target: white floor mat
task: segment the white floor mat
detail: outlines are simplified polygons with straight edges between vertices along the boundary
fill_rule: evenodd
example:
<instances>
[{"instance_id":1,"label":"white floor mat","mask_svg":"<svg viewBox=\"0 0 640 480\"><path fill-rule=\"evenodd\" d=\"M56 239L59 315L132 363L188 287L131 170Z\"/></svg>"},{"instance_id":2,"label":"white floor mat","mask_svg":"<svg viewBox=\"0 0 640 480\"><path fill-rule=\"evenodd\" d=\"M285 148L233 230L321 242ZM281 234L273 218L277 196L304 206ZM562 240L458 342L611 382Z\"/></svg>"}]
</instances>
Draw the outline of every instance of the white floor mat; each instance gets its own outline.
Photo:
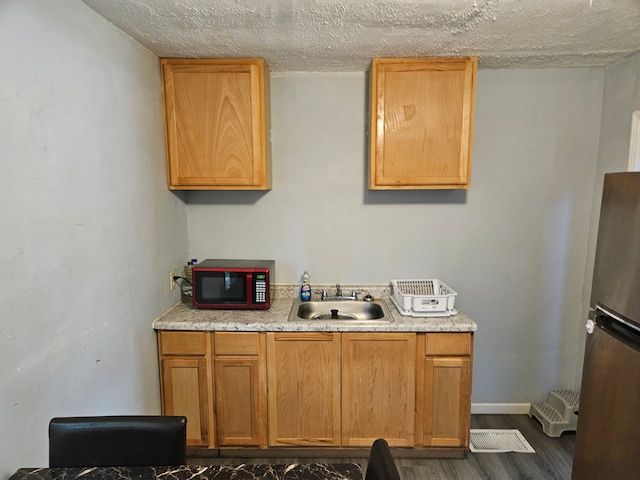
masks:
<instances>
[{"instance_id":1,"label":"white floor mat","mask_svg":"<svg viewBox=\"0 0 640 480\"><path fill-rule=\"evenodd\" d=\"M480 453L502 453L506 452L527 453L535 453L535 451L518 429L513 430L503 429L496 430L492 429L472 429L470 435L470 448L471 452Z\"/></svg>"}]
</instances>

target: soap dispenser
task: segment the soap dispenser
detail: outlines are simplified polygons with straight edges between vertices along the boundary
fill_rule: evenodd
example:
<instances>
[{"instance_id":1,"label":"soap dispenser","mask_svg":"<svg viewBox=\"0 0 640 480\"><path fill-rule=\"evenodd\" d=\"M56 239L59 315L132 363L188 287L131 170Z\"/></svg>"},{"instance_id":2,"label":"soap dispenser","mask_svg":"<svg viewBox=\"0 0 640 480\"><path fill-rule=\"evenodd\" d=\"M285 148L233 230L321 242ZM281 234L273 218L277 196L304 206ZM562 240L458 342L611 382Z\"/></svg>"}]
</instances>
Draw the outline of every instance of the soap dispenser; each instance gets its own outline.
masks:
<instances>
[{"instance_id":1,"label":"soap dispenser","mask_svg":"<svg viewBox=\"0 0 640 480\"><path fill-rule=\"evenodd\" d=\"M311 294L310 277L308 271L305 270L302 279L302 284L300 292L300 301L311 301Z\"/></svg>"}]
</instances>

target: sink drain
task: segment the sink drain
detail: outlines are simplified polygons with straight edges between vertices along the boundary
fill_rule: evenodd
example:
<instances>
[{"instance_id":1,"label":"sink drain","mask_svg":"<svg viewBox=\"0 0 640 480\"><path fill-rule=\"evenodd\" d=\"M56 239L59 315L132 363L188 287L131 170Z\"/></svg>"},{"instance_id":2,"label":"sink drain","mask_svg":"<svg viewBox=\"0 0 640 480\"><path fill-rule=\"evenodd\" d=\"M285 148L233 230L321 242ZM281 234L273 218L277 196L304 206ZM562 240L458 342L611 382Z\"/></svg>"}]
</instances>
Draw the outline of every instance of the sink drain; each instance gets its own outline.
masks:
<instances>
[{"instance_id":1,"label":"sink drain","mask_svg":"<svg viewBox=\"0 0 640 480\"><path fill-rule=\"evenodd\" d=\"M312 320L357 320L358 318L356 315L348 313L340 312L338 310L332 309L331 312L325 312L316 314L311 317Z\"/></svg>"}]
</instances>

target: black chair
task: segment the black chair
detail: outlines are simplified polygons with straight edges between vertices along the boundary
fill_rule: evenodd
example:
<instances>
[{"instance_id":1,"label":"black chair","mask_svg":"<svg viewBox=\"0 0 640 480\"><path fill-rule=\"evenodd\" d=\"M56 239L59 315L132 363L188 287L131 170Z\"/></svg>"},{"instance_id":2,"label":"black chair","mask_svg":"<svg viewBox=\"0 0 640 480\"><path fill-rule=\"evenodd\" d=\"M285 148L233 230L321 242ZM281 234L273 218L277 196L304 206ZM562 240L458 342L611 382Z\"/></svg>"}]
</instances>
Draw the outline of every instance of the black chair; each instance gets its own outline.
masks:
<instances>
[{"instance_id":1,"label":"black chair","mask_svg":"<svg viewBox=\"0 0 640 480\"><path fill-rule=\"evenodd\" d=\"M376 439L371 448L365 476L365 480L400 480L400 476L390 450L388 443L383 439Z\"/></svg>"},{"instance_id":2,"label":"black chair","mask_svg":"<svg viewBox=\"0 0 640 480\"><path fill-rule=\"evenodd\" d=\"M49 427L49 467L97 467L120 466L169 466L186 464L186 416L101 416L99 417L80 417L52 418Z\"/></svg>"}]
</instances>

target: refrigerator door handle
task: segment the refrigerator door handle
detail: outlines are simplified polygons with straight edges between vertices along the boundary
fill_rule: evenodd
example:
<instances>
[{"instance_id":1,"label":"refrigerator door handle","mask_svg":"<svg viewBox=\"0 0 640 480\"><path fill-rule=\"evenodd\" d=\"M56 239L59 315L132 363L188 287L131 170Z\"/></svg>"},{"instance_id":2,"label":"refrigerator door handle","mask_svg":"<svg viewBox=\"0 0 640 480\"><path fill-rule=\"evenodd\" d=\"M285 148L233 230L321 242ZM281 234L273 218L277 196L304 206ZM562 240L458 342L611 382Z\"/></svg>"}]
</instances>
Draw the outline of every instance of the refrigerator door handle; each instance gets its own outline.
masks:
<instances>
[{"instance_id":1,"label":"refrigerator door handle","mask_svg":"<svg viewBox=\"0 0 640 480\"><path fill-rule=\"evenodd\" d=\"M602 312L607 316L612 318L618 322L630 328L636 332L640 334L640 328L636 325L622 318L618 315L610 311L606 308L598 304L596 307L596 310ZM597 312L595 316L598 316Z\"/></svg>"}]
</instances>

